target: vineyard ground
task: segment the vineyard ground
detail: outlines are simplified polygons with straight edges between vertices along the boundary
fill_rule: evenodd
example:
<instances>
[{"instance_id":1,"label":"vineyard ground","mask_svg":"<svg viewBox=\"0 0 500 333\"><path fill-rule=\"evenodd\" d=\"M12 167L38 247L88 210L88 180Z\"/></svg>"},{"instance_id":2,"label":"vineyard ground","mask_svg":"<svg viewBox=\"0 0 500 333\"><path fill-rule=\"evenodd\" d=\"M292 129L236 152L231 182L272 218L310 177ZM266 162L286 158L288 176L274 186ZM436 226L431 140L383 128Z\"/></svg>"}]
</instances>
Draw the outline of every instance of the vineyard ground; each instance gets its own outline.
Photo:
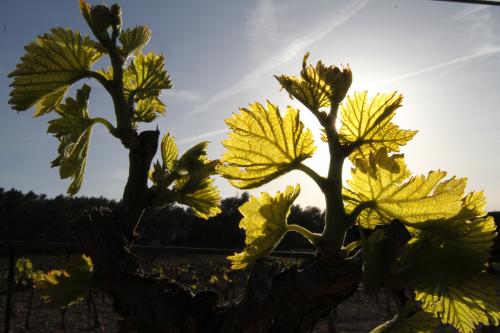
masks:
<instances>
[{"instance_id":1,"label":"vineyard ground","mask_svg":"<svg viewBox=\"0 0 500 333\"><path fill-rule=\"evenodd\" d=\"M11 321L12 328L10 332L17 333L28 332L33 333L52 332L56 333L99 332L116 332L118 317L112 312L111 299L97 294L96 303L100 327L94 327L94 314L91 307L84 303L73 306L66 311L63 329L61 311L47 307L38 296L34 297L29 323L29 328L25 330L25 321L27 313L29 297L29 291L17 293L14 302L14 311ZM368 332L377 324L385 321L388 317L385 310L386 304L385 296L381 296L378 304L374 298L360 292L359 297L359 305L356 296L344 303L338 314L338 331L343 333ZM314 333L328 333L328 322L326 318L317 324ZM4 322L5 298L3 298L1 307L0 322Z\"/></svg>"},{"instance_id":2,"label":"vineyard ground","mask_svg":"<svg viewBox=\"0 0 500 333\"><path fill-rule=\"evenodd\" d=\"M111 298L99 292L93 295L96 312L92 304L88 299L84 302L70 307L64 314L64 321L61 310L49 308L35 292L33 297L28 326L26 322L29 310L30 290L17 292L13 296L13 311L11 319L11 333L18 333L26 332L35 333L49 332L58 333L99 332L116 332L118 317L112 310ZM170 277L190 288L198 290L213 290L221 293L221 303L239 298L244 289L248 273L242 272L233 272L229 270L228 262L221 256L163 256L161 260L151 262L154 273ZM384 293L380 293L376 296L368 295L361 288L354 296L342 304L337 313L337 333L363 333L368 332L379 324L389 319L395 310L395 306ZM45 270L62 267L68 256L53 256L51 257L32 257L34 270ZM295 264L301 265L300 260L284 259L271 259L268 264L278 269ZM4 290L6 285L7 267L7 261L3 257L0 261L0 290ZM325 318L316 324L315 333L328 333L328 318ZM0 300L0 322L3 329L5 317L5 295ZM95 324L96 313L99 323L97 328ZM454 332L444 328L441 332Z\"/></svg>"}]
</instances>

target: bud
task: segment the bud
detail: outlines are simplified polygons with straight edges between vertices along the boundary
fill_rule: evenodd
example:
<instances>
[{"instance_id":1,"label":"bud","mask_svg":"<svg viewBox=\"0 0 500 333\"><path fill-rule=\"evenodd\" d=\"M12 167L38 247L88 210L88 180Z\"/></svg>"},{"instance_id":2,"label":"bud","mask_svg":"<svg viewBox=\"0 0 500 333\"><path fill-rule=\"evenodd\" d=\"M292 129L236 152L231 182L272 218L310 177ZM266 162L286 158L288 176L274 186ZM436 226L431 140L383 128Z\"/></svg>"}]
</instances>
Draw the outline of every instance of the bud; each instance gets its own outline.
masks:
<instances>
[{"instance_id":1,"label":"bud","mask_svg":"<svg viewBox=\"0 0 500 333\"><path fill-rule=\"evenodd\" d=\"M337 104L341 102L345 97L352 83L352 72L348 66L341 68L334 66L325 67L321 62L317 62L316 69L321 79L328 84L331 88L331 93L329 97L332 104Z\"/></svg>"},{"instance_id":2,"label":"bud","mask_svg":"<svg viewBox=\"0 0 500 333\"><path fill-rule=\"evenodd\" d=\"M107 31L109 27L110 29L111 23L111 13L108 7L103 5L98 5L93 7L92 7L91 11L92 25L94 32L98 38L110 38Z\"/></svg>"},{"instance_id":3,"label":"bud","mask_svg":"<svg viewBox=\"0 0 500 333\"><path fill-rule=\"evenodd\" d=\"M320 117L320 121L325 118L325 114L320 112L320 108L329 107L333 105L338 105L346 96L352 82L352 73L349 67L326 66L319 60L315 66L306 64L310 53L306 53L303 58L302 67L300 74L300 78L286 75L276 76L276 78L284 89L289 93L292 98L296 98L301 102L317 116Z\"/></svg>"},{"instance_id":4,"label":"bud","mask_svg":"<svg viewBox=\"0 0 500 333\"><path fill-rule=\"evenodd\" d=\"M121 7L117 4L116 3L112 5L110 9L111 17L111 24L115 27L121 27L122 17Z\"/></svg>"}]
</instances>

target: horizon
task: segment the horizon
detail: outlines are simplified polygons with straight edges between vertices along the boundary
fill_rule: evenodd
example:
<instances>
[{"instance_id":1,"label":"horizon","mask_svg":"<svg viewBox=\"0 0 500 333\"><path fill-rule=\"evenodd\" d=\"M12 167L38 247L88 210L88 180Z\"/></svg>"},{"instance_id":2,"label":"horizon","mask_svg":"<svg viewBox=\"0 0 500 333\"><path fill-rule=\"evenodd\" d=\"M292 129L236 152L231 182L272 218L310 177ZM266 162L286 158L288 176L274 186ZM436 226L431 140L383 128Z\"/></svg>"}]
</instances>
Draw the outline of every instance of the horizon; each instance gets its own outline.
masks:
<instances>
[{"instance_id":1,"label":"horizon","mask_svg":"<svg viewBox=\"0 0 500 333\"><path fill-rule=\"evenodd\" d=\"M45 200L52 200L57 197L61 196L74 199L102 199L110 201L115 201L113 202L118 203L123 199L111 199L104 196L92 196L80 195L78 194L74 196L69 195L64 193L51 196L47 195L44 193L37 193L33 191L29 191L25 192L14 188L10 188L10 189L6 191L5 188L0 187L0 190L4 190L4 193L12 190L21 192L24 195L28 195L26 194L32 193L37 196L41 196L46 195ZM324 208L319 207L310 205L305 206L295 203L291 206L297 206L302 210L310 208L314 209L316 208L323 212L324 212ZM221 200L236 198L241 198L245 193L249 194L249 191L240 191L242 192L234 196L230 196L222 197ZM168 205L180 206L189 210L191 207L174 202ZM489 214L496 213L500 213L500 210L488 210L487 213ZM153 208L158 208L157 206Z\"/></svg>"}]
</instances>

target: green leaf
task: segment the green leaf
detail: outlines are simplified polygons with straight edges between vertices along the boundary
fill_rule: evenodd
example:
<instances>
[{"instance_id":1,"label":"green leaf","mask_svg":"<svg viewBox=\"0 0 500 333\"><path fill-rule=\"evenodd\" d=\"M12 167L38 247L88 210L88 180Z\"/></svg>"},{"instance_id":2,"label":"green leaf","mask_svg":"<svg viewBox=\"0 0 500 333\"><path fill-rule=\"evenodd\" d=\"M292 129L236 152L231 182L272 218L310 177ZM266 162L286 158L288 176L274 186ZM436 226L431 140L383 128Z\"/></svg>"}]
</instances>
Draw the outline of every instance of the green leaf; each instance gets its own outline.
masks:
<instances>
[{"instance_id":1,"label":"green leaf","mask_svg":"<svg viewBox=\"0 0 500 333\"><path fill-rule=\"evenodd\" d=\"M433 314L444 324L450 324L456 328L460 333L472 333L477 324L492 325L496 326L500 325L500 282L489 274L483 273L465 282L451 286L418 288L415 290L416 300L421 302L423 310Z\"/></svg>"},{"instance_id":2,"label":"green leaf","mask_svg":"<svg viewBox=\"0 0 500 333\"><path fill-rule=\"evenodd\" d=\"M311 130L304 129L304 125L300 120L299 111L289 106L284 118L280 114L278 107L267 101L267 109L259 103L251 104L249 109L244 108L240 109L240 113L226 119L226 124L233 130L223 144L227 149L221 160L223 164L218 170L221 175L229 180L231 184L241 189L254 188L266 183L296 168L300 162L312 156L316 148L314 144Z\"/></svg>"},{"instance_id":3,"label":"green leaf","mask_svg":"<svg viewBox=\"0 0 500 333\"><path fill-rule=\"evenodd\" d=\"M417 131L405 130L401 129L391 121L395 115L395 111L401 106L402 96L395 92L391 94L378 94L369 101L367 91L353 93L354 97L349 96L347 100L341 107L341 117L342 125L339 132L339 137L342 144L350 144L355 148L349 158L354 161L359 158L368 157L370 153L374 153L382 148L386 148L388 152L399 152L399 148L404 145L413 138Z\"/></svg>"},{"instance_id":4,"label":"green leaf","mask_svg":"<svg viewBox=\"0 0 500 333\"><path fill-rule=\"evenodd\" d=\"M493 245L493 240L496 235L496 225L492 217L470 219L462 214L457 214L454 218L412 224L415 236L406 246L404 253L400 259L405 279L413 286L432 286L439 288L444 286L460 284L483 271L490 256L490 251Z\"/></svg>"},{"instance_id":5,"label":"green leaf","mask_svg":"<svg viewBox=\"0 0 500 333\"><path fill-rule=\"evenodd\" d=\"M161 155L164 167L170 172L172 171L176 163L178 155L178 149L173 137L168 133L162 138L161 145Z\"/></svg>"},{"instance_id":6,"label":"green leaf","mask_svg":"<svg viewBox=\"0 0 500 333\"><path fill-rule=\"evenodd\" d=\"M153 165L153 169L150 173L150 178L153 182L153 190L155 194L154 205L161 206L172 202L176 202L190 206L193 210L194 214L203 219L208 219L215 216L221 212L220 208L221 198L218 188L214 186L213 181L210 177L216 173L215 170L219 160L211 161L207 158L207 148L208 142L202 142L195 145L188 150L177 160L178 150L173 138L168 134L162 138L161 149L162 163L157 162ZM173 182L175 182L174 187L170 188Z\"/></svg>"},{"instance_id":7,"label":"green leaf","mask_svg":"<svg viewBox=\"0 0 500 333\"><path fill-rule=\"evenodd\" d=\"M187 174L193 171L203 167L208 161L207 154L208 141L204 141L195 145L189 149L181 156L176 164L175 172L182 175Z\"/></svg>"},{"instance_id":8,"label":"green leaf","mask_svg":"<svg viewBox=\"0 0 500 333\"><path fill-rule=\"evenodd\" d=\"M326 66L319 60L315 67L306 63L309 53L306 53L303 59L302 69L299 77L283 75L275 77L281 85L290 95L298 100L313 112L317 112L321 107L328 107L333 104L339 103L345 96L352 82L352 74L349 67L341 69L335 66Z\"/></svg>"},{"instance_id":9,"label":"green leaf","mask_svg":"<svg viewBox=\"0 0 500 333\"><path fill-rule=\"evenodd\" d=\"M61 28L55 28L49 33L40 36L33 42L26 46L26 54L21 58L21 62L9 76L14 79L11 85L13 88L9 102L16 111L24 111L36 104L36 117L55 110L72 83L89 76L90 67L102 56L101 48L87 36L83 36L77 32Z\"/></svg>"},{"instance_id":10,"label":"green leaf","mask_svg":"<svg viewBox=\"0 0 500 333\"><path fill-rule=\"evenodd\" d=\"M162 89L168 89L172 87L170 76L164 68L165 63L165 59L163 55L157 55L153 52L146 54L139 54L134 58L124 72L124 85L126 94L128 98L141 99L151 97L158 97Z\"/></svg>"},{"instance_id":11,"label":"green leaf","mask_svg":"<svg viewBox=\"0 0 500 333\"><path fill-rule=\"evenodd\" d=\"M393 273L393 268L396 263L400 250L409 238L409 235L402 223L394 221L377 230L368 237L363 245L363 287L369 292L374 291L389 281Z\"/></svg>"},{"instance_id":12,"label":"green leaf","mask_svg":"<svg viewBox=\"0 0 500 333\"><path fill-rule=\"evenodd\" d=\"M82 301L91 286L92 280L92 264L88 256L73 256L65 268L58 270L52 270L46 273L36 274L34 286L46 304L55 308L67 308Z\"/></svg>"},{"instance_id":13,"label":"green leaf","mask_svg":"<svg viewBox=\"0 0 500 333\"><path fill-rule=\"evenodd\" d=\"M245 243L245 247L242 252L236 253L228 258L232 263L232 269L243 269L252 264L257 260L267 255L276 247L287 231L287 218L290 212L290 208L300 192L300 187L298 184L295 189L291 186L287 186L284 193L278 192L275 197L271 197L268 193L263 193L259 199L253 196L250 197L249 201L240 206L239 210L243 216L239 226L244 229L246 234Z\"/></svg>"},{"instance_id":14,"label":"green leaf","mask_svg":"<svg viewBox=\"0 0 500 333\"><path fill-rule=\"evenodd\" d=\"M100 74L105 78L110 81L114 80L113 79L113 68L110 66L109 66L105 69L99 69L95 71Z\"/></svg>"},{"instance_id":15,"label":"green leaf","mask_svg":"<svg viewBox=\"0 0 500 333\"><path fill-rule=\"evenodd\" d=\"M408 301L404 307L400 311L392 320L386 322L372 330L370 333L433 333L439 325L439 321L430 314L430 313L419 311L415 313L416 308L413 301Z\"/></svg>"},{"instance_id":16,"label":"green leaf","mask_svg":"<svg viewBox=\"0 0 500 333\"><path fill-rule=\"evenodd\" d=\"M26 285L24 286L29 286L35 273L33 269L33 265L31 261L27 258L22 257L18 259L17 259L15 263L15 281L17 285L22 284Z\"/></svg>"},{"instance_id":17,"label":"green leaf","mask_svg":"<svg viewBox=\"0 0 500 333\"><path fill-rule=\"evenodd\" d=\"M415 176L408 179L410 172L406 166L402 155L384 156L380 154L375 155L370 154L368 165L369 171L359 167L352 170L352 179L348 180L349 188L344 191L347 211L351 212L359 205L363 203L370 203L369 207L363 210L357 219L363 228L373 228L378 224L384 224L396 219L406 224L453 217L461 211L463 193L466 183L466 179L453 179L453 187L447 188L441 181L447 174L442 171L432 171L426 176Z\"/></svg>"},{"instance_id":18,"label":"green leaf","mask_svg":"<svg viewBox=\"0 0 500 333\"><path fill-rule=\"evenodd\" d=\"M159 99L156 97L150 97L148 98L140 99L136 105L134 110L133 117L133 122L144 122L148 123L153 121L160 115L164 115L166 108L165 104Z\"/></svg>"},{"instance_id":19,"label":"green leaf","mask_svg":"<svg viewBox=\"0 0 500 333\"><path fill-rule=\"evenodd\" d=\"M188 149L177 161L178 149L173 138L168 134L162 138L161 147L162 163L156 162L153 166L153 170L150 171L149 176L155 185L163 191L167 189L173 182L191 173L204 168L210 162L206 156L207 152L208 141L201 142ZM161 205L167 204L162 201L157 203ZM171 198L170 194L166 197Z\"/></svg>"},{"instance_id":20,"label":"green leaf","mask_svg":"<svg viewBox=\"0 0 500 333\"><path fill-rule=\"evenodd\" d=\"M123 53L127 56L131 54L137 56L143 48L149 41L151 37L151 31L148 27L142 26L135 26L137 27L126 29L121 31L119 38L122 48Z\"/></svg>"},{"instance_id":21,"label":"green leaf","mask_svg":"<svg viewBox=\"0 0 500 333\"><path fill-rule=\"evenodd\" d=\"M60 142L58 149L58 157L51 163L52 168L58 166L61 178L72 178L72 182L68 189L68 193L72 195L76 194L81 186L84 174L91 134L94 122L89 116L87 108L88 100L90 93L90 87L84 84L77 92L76 96L76 100L72 98L67 98L65 103L60 105L56 110L60 117L49 121L48 132L53 134Z\"/></svg>"},{"instance_id":22,"label":"green leaf","mask_svg":"<svg viewBox=\"0 0 500 333\"><path fill-rule=\"evenodd\" d=\"M195 214L199 217L204 219L208 219L215 216L221 212L220 208L221 200L220 194L218 188L213 185L213 180L209 177L215 174L215 169L219 161L218 160L209 162L198 168L190 171L187 175L183 176L175 182L174 190L178 196L178 202L190 206Z\"/></svg>"}]
</instances>

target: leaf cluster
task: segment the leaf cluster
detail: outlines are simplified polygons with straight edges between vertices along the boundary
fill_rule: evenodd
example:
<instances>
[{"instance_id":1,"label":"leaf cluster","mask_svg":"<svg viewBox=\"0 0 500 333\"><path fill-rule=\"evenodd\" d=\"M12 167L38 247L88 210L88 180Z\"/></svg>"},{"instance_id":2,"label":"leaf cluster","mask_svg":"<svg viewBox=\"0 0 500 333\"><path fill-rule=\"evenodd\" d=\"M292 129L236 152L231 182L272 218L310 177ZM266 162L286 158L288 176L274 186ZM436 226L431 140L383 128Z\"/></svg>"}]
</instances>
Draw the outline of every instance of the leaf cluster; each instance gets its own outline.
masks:
<instances>
[{"instance_id":1,"label":"leaf cluster","mask_svg":"<svg viewBox=\"0 0 500 333\"><path fill-rule=\"evenodd\" d=\"M264 192L260 198L251 197L249 202L240 207L243 218L239 224L246 232L246 245L242 252L229 257L235 270L244 268L271 252L287 231L298 231L320 250L345 257L362 246L364 261L364 284L369 291L384 288L396 291L407 290L413 297L393 320L377 328L372 332L430 332L440 323L451 324L461 332L469 333L479 324L499 325L500 316L500 283L486 272L493 241L497 233L493 218L485 216L486 201L483 192L465 193L466 178L447 177L444 171L432 171L425 175L412 176L399 149L415 136L416 131L399 128L393 121L395 113L402 105L402 96L396 92L376 95L371 98L365 90L346 96L353 78L349 67L325 66L320 60L315 66L306 64L309 54L305 54L300 77L284 75L275 77L291 97L300 101L318 120L322 128L322 140L328 144L330 156L328 176L322 176L302 163L315 152L312 134L299 119L299 111L289 106L283 117L277 107L267 101L267 108L258 103L251 104L226 120L231 132L223 143L227 150L222 157L219 172L238 188L256 188L292 170L300 170L311 176L325 196L326 204L325 229L321 235L287 225L288 210L299 193L291 187L273 197ZM357 226L362 234L362 240L349 244L342 244L347 228ZM351 178L345 183L342 178L342 165L347 158L352 164ZM364 235L365 231L370 231L370 237Z\"/></svg>"},{"instance_id":2,"label":"leaf cluster","mask_svg":"<svg viewBox=\"0 0 500 333\"><path fill-rule=\"evenodd\" d=\"M215 174L215 169L219 162L218 160L211 161L207 157L207 148L208 142L202 142L195 145L189 149L182 155L178 158L178 149L173 137L167 133L162 139L161 144L161 157L162 161L157 161L153 164L153 168L149 175L149 177L153 184L151 191L155 198L153 202L154 206L163 206L172 202L176 202L190 206L193 210L196 216L207 219L221 213L220 207L221 199L219 191L214 185L211 176Z\"/></svg>"},{"instance_id":3,"label":"leaf cluster","mask_svg":"<svg viewBox=\"0 0 500 333\"><path fill-rule=\"evenodd\" d=\"M92 6L84 0L80 0L80 10L95 38L64 28L53 29L26 46L26 53L9 77L13 78L10 103L15 110L24 111L35 105L35 117L54 112L58 117L49 121L48 131L59 141L58 154L50 166L59 168L60 177L72 179L67 191L72 196L80 190L83 181L93 125L102 124L130 150L138 136L137 129L138 123L150 123L166 113L166 106L160 98L161 91L172 88L171 78L165 67L165 56L151 52L142 52L152 36L150 29L144 26L122 29L122 16L120 7L115 4L109 7L104 5ZM220 196L210 177L214 174L217 161L209 161L206 156L207 142L203 142L190 149L177 160L177 148L172 138L167 134L162 141L162 162L157 162L150 173L150 178L153 184L149 191L150 203L154 205L164 205L174 201L191 206L198 216L207 218L219 214ZM64 98L71 86L82 79L94 79L106 89L113 99L116 123L109 119L91 116L88 107L91 88L85 83L76 92L76 97ZM107 57L111 66L93 70L93 65L103 57Z\"/></svg>"}]
</instances>

